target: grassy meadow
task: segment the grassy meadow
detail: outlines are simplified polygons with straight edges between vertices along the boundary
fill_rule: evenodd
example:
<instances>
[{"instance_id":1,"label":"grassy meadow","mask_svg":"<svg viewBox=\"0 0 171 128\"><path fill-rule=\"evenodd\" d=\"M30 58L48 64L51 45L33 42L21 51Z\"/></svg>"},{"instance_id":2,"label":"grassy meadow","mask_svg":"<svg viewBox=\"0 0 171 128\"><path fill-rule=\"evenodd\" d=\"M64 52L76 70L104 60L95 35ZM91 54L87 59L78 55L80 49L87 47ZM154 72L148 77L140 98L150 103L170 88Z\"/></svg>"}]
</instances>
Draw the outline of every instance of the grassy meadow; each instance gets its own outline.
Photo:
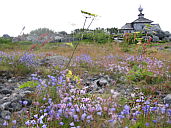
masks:
<instances>
[{"instance_id":1,"label":"grassy meadow","mask_svg":"<svg viewBox=\"0 0 171 128\"><path fill-rule=\"evenodd\" d=\"M127 46L125 46L121 43L114 42L101 44L80 41L69 66L65 65L37 65L36 60L50 56L59 55L70 58L75 48L64 43L49 43L44 45L38 44L33 44L26 42L0 44L0 71L12 72L15 77L20 76L32 76L32 81L27 82L20 85L20 88L28 87L36 89L34 93L27 96L27 98L32 100L33 102L31 106L27 107L27 103L24 103L25 107L20 113L14 112L11 119L4 122L3 124L5 128L171 128L171 106L162 102L161 95L171 94L171 49L171 43L160 43L162 44L152 43L148 46L141 44L134 44ZM86 93L86 91L83 84L85 79L84 77L85 71L90 76L102 74L110 76L113 80L113 84L106 88L105 92L101 94L97 93ZM125 97L116 95L115 88L121 84L124 86L137 88L129 97ZM74 47L77 42L74 42L73 45ZM158 49L163 48L162 51Z\"/></svg>"}]
</instances>

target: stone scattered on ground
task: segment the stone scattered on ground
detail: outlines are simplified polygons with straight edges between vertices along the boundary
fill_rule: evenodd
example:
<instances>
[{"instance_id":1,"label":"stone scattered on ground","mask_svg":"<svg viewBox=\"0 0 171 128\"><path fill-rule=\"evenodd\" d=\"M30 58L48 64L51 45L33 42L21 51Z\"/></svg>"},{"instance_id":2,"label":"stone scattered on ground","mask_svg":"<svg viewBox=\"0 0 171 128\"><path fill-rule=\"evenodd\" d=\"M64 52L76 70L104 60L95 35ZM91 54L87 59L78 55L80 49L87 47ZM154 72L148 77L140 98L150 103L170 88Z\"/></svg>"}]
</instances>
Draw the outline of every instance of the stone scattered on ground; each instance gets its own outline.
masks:
<instances>
[{"instance_id":1,"label":"stone scattered on ground","mask_svg":"<svg viewBox=\"0 0 171 128\"><path fill-rule=\"evenodd\" d=\"M106 93L110 93L114 96L111 97L115 98L119 96L129 99L130 97L131 99L137 97L144 97L146 96L142 93L140 88L133 86L120 83L116 83L117 80L113 79L115 78L110 78L110 76L106 75L101 75L101 74L99 75L91 76L91 77L87 75L88 77L83 80L84 85L84 89L85 89L87 93L101 93L99 94ZM161 104L171 104L171 94L169 94L167 95L161 92L155 92L157 99L158 97L158 102Z\"/></svg>"},{"instance_id":2,"label":"stone scattered on ground","mask_svg":"<svg viewBox=\"0 0 171 128\"><path fill-rule=\"evenodd\" d=\"M61 66L61 65L65 65L69 60L68 58L60 55L55 55L57 56L49 56L41 60L39 61L41 62L37 62L41 65L49 66L54 65L52 66L56 65Z\"/></svg>"},{"instance_id":3,"label":"stone scattered on ground","mask_svg":"<svg viewBox=\"0 0 171 128\"><path fill-rule=\"evenodd\" d=\"M34 90L30 88L26 88L20 89L18 88L19 84L27 81L31 79L31 77L25 77L27 78L19 77L13 77L11 73L9 72L1 71L0 74L0 128L5 120L10 120L12 112L16 112L21 110L21 109L27 105L28 106L32 104L32 101L28 99L25 98L26 95L33 92ZM26 103L28 104L23 104Z\"/></svg>"},{"instance_id":4,"label":"stone scattered on ground","mask_svg":"<svg viewBox=\"0 0 171 128\"><path fill-rule=\"evenodd\" d=\"M167 104L171 104L171 94L167 94L164 98L164 103Z\"/></svg>"},{"instance_id":5,"label":"stone scattered on ground","mask_svg":"<svg viewBox=\"0 0 171 128\"><path fill-rule=\"evenodd\" d=\"M17 87L22 84L24 82L31 80L31 76L19 77L14 77L10 72L0 71L0 126L2 126L3 122L6 120L10 120L13 112L17 112L21 111L23 107L28 106L28 107L32 104L31 100L26 98L26 95L34 92L34 89L28 87L21 89ZM112 97L118 99L115 97L121 96L127 98L144 96L144 94L140 92L140 88L138 88L134 86L127 85L120 83L116 83L117 80L116 80L108 75L101 74L97 75L91 76L87 73L86 77L83 79L84 87L85 91L86 89L86 93L96 93L100 94L104 93L108 93L112 94ZM164 95L160 93L156 93L156 94L160 101L166 104L171 104L171 94L165 95L167 94ZM51 57L50 62L52 61L56 62L56 60L52 58Z\"/></svg>"},{"instance_id":6,"label":"stone scattered on ground","mask_svg":"<svg viewBox=\"0 0 171 128\"><path fill-rule=\"evenodd\" d=\"M85 79L83 83L84 83L86 92L89 93L96 93L94 92L102 93L106 90L103 90L108 87L112 84L114 84L115 81L110 78L109 77L108 75L102 76L104 75L97 75L93 77L89 77Z\"/></svg>"}]
</instances>

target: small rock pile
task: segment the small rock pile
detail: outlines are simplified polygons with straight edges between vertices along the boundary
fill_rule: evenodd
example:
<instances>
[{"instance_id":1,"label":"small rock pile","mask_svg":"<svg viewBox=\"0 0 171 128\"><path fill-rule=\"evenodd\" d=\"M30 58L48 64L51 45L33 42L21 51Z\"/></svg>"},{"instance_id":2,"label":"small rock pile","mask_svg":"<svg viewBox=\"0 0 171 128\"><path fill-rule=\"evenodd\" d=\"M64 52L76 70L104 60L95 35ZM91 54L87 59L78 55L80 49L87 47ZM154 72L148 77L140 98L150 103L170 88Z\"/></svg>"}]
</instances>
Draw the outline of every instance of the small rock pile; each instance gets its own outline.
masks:
<instances>
[{"instance_id":1,"label":"small rock pile","mask_svg":"<svg viewBox=\"0 0 171 128\"><path fill-rule=\"evenodd\" d=\"M12 112L16 112L21 110L24 106L30 106L32 103L32 101L28 99L25 98L26 95L32 93L34 90L30 88L26 88L20 89L18 87L19 83L25 82L31 79L31 78L13 77L11 73L9 72L1 71L0 74L0 126L1 128L5 120L10 120L11 118Z\"/></svg>"},{"instance_id":2,"label":"small rock pile","mask_svg":"<svg viewBox=\"0 0 171 128\"><path fill-rule=\"evenodd\" d=\"M111 79L108 75L104 75L104 76L100 74L101 75L92 76L94 77L89 77L84 80L84 84L85 88L83 89L85 89L87 93L104 93L105 89L106 88L115 83L115 81Z\"/></svg>"},{"instance_id":3,"label":"small rock pile","mask_svg":"<svg viewBox=\"0 0 171 128\"><path fill-rule=\"evenodd\" d=\"M66 57L60 55L56 55L54 56L50 56L43 58L45 59L40 60L40 62L38 62L40 66L41 65L49 66L54 65L52 66L59 65L57 66L65 65L67 61L68 63L69 59Z\"/></svg>"},{"instance_id":4,"label":"small rock pile","mask_svg":"<svg viewBox=\"0 0 171 128\"><path fill-rule=\"evenodd\" d=\"M1 128L4 122L4 121L12 119L11 118L11 116L13 112L17 112L21 110L22 110L22 108L26 106L30 106L32 103L32 101L26 98L26 95L30 94L34 92L34 89L32 88L27 87L22 89L18 88L18 86L25 82L32 80L33 79L29 76L19 77L13 77L12 73L3 71L0 71L0 126ZM133 93L136 92L137 92L137 88L134 87L129 85L116 83L116 80L115 80L108 75L101 74L99 75L91 76L87 74L87 76L83 79L84 87L85 91L86 89L86 93L101 93L101 94L106 92L116 96L123 96L127 98L135 94ZM171 94L165 95L167 94L160 96L160 99L164 102L162 103L171 104Z\"/></svg>"},{"instance_id":5,"label":"small rock pile","mask_svg":"<svg viewBox=\"0 0 171 128\"><path fill-rule=\"evenodd\" d=\"M84 89L85 89L87 93L107 93L105 92L110 93L114 96L113 97L121 96L126 98L133 97L135 94L138 97L144 96L144 95L141 91L140 93L140 88L138 88L134 86L128 85L121 83L116 83L116 80L113 79L108 76L109 75L105 75L99 74L101 75L89 76L83 80L84 85ZM157 100L161 103L166 104L171 104L171 94L165 94L156 92L156 96L160 99Z\"/></svg>"}]
</instances>

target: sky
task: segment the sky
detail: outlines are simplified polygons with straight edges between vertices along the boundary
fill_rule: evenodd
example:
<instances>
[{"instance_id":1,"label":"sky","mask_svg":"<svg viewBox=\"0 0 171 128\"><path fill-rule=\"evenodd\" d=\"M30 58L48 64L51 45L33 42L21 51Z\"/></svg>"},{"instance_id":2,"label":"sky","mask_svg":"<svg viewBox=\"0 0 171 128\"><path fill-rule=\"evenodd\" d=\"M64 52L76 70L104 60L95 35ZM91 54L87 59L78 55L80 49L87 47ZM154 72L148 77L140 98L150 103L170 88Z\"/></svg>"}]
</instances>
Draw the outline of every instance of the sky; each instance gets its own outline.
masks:
<instances>
[{"instance_id":1,"label":"sky","mask_svg":"<svg viewBox=\"0 0 171 128\"><path fill-rule=\"evenodd\" d=\"M78 28L82 28L85 18L85 17L81 12L81 10L89 12L99 16L95 19L89 29L93 29L98 27L103 28L113 28L111 27L121 28L125 23L129 23L137 19L139 13L138 9L141 4L143 11L144 17L154 21L153 23L159 23L162 30L171 32L171 15L170 17L171 8L170 6L171 0L0 0L0 14L1 18L0 21L0 37L4 34L8 34L11 36L18 36L25 25L24 33L26 34L35 29L40 28L48 28L56 32L65 31L69 33L73 30ZM86 26L87 26L91 19L88 19Z\"/></svg>"}]
</instances>

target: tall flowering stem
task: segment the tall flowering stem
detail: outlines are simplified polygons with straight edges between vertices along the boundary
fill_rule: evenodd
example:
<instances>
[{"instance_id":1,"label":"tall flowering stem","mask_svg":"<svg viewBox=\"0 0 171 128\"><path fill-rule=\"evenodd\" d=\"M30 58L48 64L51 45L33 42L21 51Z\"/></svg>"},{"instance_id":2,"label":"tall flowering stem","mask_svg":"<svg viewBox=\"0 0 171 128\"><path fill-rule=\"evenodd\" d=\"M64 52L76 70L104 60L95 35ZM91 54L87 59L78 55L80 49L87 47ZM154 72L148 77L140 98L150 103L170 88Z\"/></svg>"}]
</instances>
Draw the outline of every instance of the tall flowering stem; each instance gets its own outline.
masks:
<instances>
[{"instance_id":1,"label":"tall flowering stem","mask_svg":"<svg viewBox=\"0 0 171 128\"><path fill-rule=\"evenodd\" d=\"M85 20L83 26L83 30L81 38L82 41L84 32L87 19L88 18L89 18L93 17L90 23L87 28L88 30L95 18L96 17L98 16L95 14L94 14L80 10L82 11L80 12L86 15L85 18ZM75 46L75 47L73 51L69 61L67 65L66 66L66 70L68 68L71 61L77 48L79 44L79 41Z\"/></svg>"}]
</instances>

